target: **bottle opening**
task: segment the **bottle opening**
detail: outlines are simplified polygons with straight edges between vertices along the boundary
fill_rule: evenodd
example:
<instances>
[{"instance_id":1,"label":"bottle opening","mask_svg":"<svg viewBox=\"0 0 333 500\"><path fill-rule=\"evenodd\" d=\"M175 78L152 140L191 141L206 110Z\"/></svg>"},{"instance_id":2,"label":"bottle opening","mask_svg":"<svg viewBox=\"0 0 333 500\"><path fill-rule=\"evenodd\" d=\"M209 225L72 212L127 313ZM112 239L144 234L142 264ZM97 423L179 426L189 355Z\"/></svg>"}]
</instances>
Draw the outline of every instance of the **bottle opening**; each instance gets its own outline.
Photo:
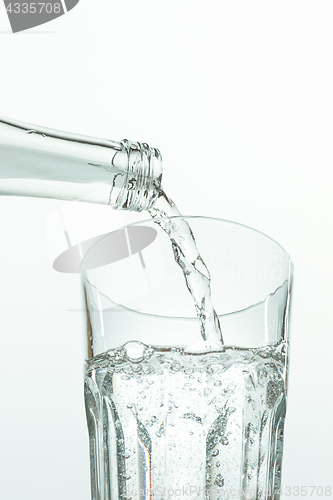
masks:
<instances>
[{"instance_id":1,"label":"bottle opening","mask_svg":"<svg viewBox=\"0 0 333 500\"><path fill-rule=\"evenodd\" d=\"M149 147L148 144L131 141L124 139L121 143L124 149L120 152L121 158L116 154L112 161L115 166L124 161L123 155L126 154L127 169L122 168L114 177L113 184L110 195L110 204L113 208L126 210L137 211L147 210L152 207L158 195L161 188L162 168L162 158L158 149Z\"/></svg>"}]
</instances>

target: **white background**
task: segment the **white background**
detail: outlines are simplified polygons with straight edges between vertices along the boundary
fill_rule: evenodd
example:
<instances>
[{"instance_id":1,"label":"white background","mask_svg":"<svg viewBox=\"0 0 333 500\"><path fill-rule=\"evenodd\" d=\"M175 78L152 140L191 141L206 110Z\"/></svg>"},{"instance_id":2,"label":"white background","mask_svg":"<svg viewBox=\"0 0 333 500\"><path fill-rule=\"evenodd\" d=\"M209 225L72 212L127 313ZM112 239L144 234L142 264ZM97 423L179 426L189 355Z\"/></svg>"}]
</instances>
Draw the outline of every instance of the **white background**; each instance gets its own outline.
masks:
<instances>
[{"instance_id":1,"label":"white background","mask_svg":"<svg viewBox=\"0 0 333 500\"><path fill-rule=\"evenodd\" d=\"M333 486L332 379L332 283L333 57L333 5L331 1L237 1L83 0L65 16L26 33L12 34L4 8L0 4L0 49L1 55L0 114L60 129L119 140L125 137L159 147L164 158L164 186L184 214L199 214L239 221L267 233L287 250L295 263L295 275L291 330L291 364L283 475L283 486ZM0 497L7 500L89 500L88 444L82 393L82 321L79 314L70 310L80 305L80 289L77 276L58 274L52 268L45 231L48 218L63 202L1 197L0 297L1 373L0 396Z\"/></svg>"}]
</instances>

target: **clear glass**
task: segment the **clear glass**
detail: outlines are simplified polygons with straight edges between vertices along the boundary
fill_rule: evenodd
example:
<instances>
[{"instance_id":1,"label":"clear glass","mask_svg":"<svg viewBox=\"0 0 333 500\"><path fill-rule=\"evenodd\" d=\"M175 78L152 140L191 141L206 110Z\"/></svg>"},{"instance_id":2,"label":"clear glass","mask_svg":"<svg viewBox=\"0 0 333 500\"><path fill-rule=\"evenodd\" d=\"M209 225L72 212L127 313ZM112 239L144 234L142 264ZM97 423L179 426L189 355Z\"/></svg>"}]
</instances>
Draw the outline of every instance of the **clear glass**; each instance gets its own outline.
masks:
<instances>
[{"instance_id":1,"label":"clear glass","mask_svg":"<svg viewBox=\"0 0 333 500\"><path fill-rule=\"evenodd\" d=\"M272 239L248 227L222 220L199 217L175 217L174 222L187 222L192 229L198 250L210 273L212 301L220 322L224 343L210 350L202 338L199 321L181 269L175 262L170 240L158 220L145 221L122 228L103 237L88 250L82 261L83 286L87 313L87 357L85 373L85 399L90 442L92 500L159 499L189 496L199 500L220 498L279 499L288 370L288 322L291 296L292 264L288 254Z\"/></svg>"},{"instance_id":2,"label":"clear glass","mask_svg":"<svg viewBox=\"0 0 333 500\"><path fill-rule=\"evenodd\" d=\"M116 208L139 211L151 208L160 190L162 171L162 160L158 149L150 148L147 144L124 140L119 142L88 137L76 134L59 131L6 118L0 118L0 194L7 195L30 196L68 200L80 200L96 203L110 205Z\"/></svg>"}]
</instances>

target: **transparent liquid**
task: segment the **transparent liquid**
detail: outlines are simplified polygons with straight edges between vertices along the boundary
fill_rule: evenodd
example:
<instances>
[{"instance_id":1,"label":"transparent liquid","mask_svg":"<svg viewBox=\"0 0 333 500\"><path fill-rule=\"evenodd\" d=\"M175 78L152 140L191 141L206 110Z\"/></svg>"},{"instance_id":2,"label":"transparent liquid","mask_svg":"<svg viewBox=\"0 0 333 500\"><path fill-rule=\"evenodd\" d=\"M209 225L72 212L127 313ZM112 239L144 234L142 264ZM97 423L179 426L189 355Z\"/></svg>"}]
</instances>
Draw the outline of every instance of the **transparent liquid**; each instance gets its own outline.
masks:
<instances>
[{"instance_id":1,"label":"transparent liquid","mask_svg":"<svg viewBox=\"0 0 333 500\"><path fill-rule=\"evenodd\" d=\"M200 255L196 245L195 238L189 225L186 220L179 218L172 219L172 217L179 216L180 213L174 202L167 197L163 190L160 190L159 196L155 202L153 208L149 210L150 215L155 219L156 217L156 222L169 236L175 260L182 270L185 279L186 285L192 297L198 318L200 322L201 332L202 337L205 342L205 346L199 346L203 349L215 349L223 346L223 338L218 317L213 306L211 294L210 279L210 274L206 265ZM163 218L163 220L158 220L158 218Z\"/></svg>"},{"instance_id":2,"label":"transparent liquid","mask_svg":"<svg viewBox=\"0 0 333 500\"><path fill-rule=\"evenodd\" d=\"M166 499L178 497L190 497L194 499L245 498L279 498L285 406L285 360L283 343L273 347L250 349L226 348L222 351L190 354L179 348L155 348L136 342L129 342L125 346L94 357L87 362L85 382L86 407L90 441L93 500L120 499Z\"/></svg>"}]
</instances>

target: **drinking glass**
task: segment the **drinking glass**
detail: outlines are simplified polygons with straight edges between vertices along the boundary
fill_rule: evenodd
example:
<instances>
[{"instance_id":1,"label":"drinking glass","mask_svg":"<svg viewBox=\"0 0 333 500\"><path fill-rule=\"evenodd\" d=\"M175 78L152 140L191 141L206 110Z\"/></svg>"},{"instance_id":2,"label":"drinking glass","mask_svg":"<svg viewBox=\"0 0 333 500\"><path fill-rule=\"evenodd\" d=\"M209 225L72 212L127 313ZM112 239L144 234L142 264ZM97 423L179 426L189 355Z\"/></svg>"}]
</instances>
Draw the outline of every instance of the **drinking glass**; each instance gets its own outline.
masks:
<instances>
[{"instance_id":1,"label":"drinking glass","mask_svg":"<svg viewBox=\"0 0 333 500\"><path fill-rule=\"evenodd\" d=\"M200 500L226 498L279 499L288 372L288 327L293 267L289 256L273 239L251 228L228 221L202 217L176 217L139 222L109 233L95 243L85 254L82 261L82 274L87 317L87 357L85 371L85 400L90 442L92 500L158 499L162 500L187 497ZM220 324L223 340L211 345L203 338L199 320L180 265L175 260L172 240L165 230L165 225L172 223L175 228L191 227L199 254L209 270L212 301Z\"/></svg>"}]
</instances>

